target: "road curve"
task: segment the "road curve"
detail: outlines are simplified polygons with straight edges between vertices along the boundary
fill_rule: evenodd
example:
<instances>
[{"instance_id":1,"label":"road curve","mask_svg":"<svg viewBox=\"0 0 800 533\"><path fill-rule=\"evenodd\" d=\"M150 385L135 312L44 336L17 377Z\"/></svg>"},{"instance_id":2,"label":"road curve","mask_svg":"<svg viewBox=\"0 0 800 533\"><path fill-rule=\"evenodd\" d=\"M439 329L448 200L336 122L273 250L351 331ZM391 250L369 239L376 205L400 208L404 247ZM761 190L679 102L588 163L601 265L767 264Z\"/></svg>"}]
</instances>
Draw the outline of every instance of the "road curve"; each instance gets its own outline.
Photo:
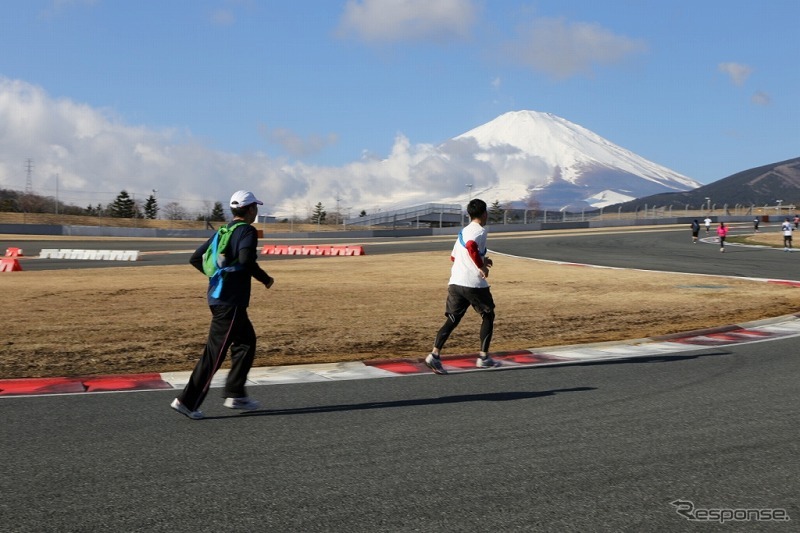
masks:
<instances>
[{"instance_id":1,"label":"road curve","mask_svg":"<svg viewBox=\"0 0 800 533\"><path fill-rule=\"evenodd\" d=\"M796 428L800 340L796 338L608 362L507 371L489 371L441 377L429 374L399 379L323 382L257 387L250 391L268 406L255 414L231 414L212 391L204 407L209 419L194 423L168 409L173 392L0 398L3 426L0 439L0 527L5 531L445 531L680 531L731 511L728 526L790 531L800 516ZM677 271L796 279L795 256L765 249L733 249L720 254L715 244L692 245L687 229L569 236L490 236L490 246L499 252L558 260ZM422 244L366 243L368 254L419 248L449 250L450 239L431 239Z\"/></svg>"}]
</instances>

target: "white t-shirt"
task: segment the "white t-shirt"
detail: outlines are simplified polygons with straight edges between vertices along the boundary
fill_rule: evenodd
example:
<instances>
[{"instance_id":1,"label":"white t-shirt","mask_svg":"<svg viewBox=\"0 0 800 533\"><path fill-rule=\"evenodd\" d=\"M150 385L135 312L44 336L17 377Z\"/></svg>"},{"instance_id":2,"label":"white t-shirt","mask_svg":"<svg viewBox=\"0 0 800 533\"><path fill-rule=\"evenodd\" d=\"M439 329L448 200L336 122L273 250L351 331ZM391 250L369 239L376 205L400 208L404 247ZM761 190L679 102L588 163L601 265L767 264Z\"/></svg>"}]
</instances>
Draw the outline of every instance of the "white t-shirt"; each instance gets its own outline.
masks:
<instances>
[{"instance_id":1,"label":"white t-shirt","mask_svg":"<svg viewBox=\"0 0 800 533\"><path fill-rule=\"evenodd\" d=\"M791 236L793 231L793 228L790 222L786 221L782 224L783 235L786 236Z\"/></svg>"},{"instance_id":2,"label":"white t-shirt","mask_svg":"<svg viewBox=\"0 0 800 533\"><path fill-rule=\"evenodd\" d=\"M704 220L706 227L709 227L711 224L713 219L707 218Z\"/></svg>"},{"instance_id":3,"label":"white t-shirt","mask_svg":"<svg viewBox=\"0 0 800 533\"><path fill-rule=\"evenodd\" d=\"M453 262L449 284L475 288L482 288L489 287L489 283L481 274L480 268L483 266L486 253L486 229L477 222L473 222L462 229L455 243L451 256Z\"/></svg>"}]
</instances>

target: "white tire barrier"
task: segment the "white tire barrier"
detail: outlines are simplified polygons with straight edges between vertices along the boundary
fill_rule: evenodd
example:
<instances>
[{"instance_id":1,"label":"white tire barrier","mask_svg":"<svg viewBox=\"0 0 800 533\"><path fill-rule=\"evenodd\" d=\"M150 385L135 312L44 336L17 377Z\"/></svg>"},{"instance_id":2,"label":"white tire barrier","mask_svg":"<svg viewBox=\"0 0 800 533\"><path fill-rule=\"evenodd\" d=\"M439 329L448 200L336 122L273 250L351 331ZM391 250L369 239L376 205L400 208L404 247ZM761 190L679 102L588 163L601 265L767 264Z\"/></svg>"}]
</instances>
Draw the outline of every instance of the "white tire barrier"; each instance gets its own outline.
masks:
<instances>
[{"instance_id":1,"label":"white tire barrier","mask_svg":"<svg viewBox=\"0 0 800 533\"><path fill-rule=\"evenodd\" d=\"M71 249L42 249L39 256L40 259L64 259L87 260L128 261L138 261L139 250L93 250Z\"/></svg>"}]
</instances>

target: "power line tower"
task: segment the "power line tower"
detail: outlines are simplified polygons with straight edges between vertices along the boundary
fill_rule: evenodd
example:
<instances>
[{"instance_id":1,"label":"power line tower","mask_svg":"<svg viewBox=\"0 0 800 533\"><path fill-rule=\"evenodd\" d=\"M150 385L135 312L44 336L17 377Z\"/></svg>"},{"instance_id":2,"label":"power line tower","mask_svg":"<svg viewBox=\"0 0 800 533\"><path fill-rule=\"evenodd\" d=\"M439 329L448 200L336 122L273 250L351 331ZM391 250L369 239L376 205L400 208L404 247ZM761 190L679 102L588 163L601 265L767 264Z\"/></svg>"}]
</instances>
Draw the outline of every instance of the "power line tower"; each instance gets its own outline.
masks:
<instances>
[{"instance_id":1,"label":"power line tower","mask_svg":"<svg viewBox=\"0 0 800 533\"><path fill-rule=\"evenodd\" d=\"M32 174L33 166L32 159L28 158L25 165L26 169L27 178L26 179L25 194L28 195L32 194L33 190L32 183Z\"/></svg>"}]
</instances>

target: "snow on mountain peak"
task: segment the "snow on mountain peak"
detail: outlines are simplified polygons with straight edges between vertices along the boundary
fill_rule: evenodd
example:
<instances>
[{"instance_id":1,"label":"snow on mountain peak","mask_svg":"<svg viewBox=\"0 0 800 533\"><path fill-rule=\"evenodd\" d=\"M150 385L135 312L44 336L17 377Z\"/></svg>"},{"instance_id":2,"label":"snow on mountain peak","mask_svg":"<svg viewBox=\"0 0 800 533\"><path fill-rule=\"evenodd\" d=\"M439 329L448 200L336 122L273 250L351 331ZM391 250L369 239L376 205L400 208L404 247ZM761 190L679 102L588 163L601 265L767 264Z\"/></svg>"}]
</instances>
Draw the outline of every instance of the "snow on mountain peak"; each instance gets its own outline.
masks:
<instances>
[{"instance_id":1,"label":"snow on mountain peak","mask_svg":"<svg viewBox=\"0 0 800 533\"><path fill-rule=\"evenodd\" d=\"M632 198L662 192L673 192L693 189L702 186L698 182L645 159L607 140L587 129L550 113L523 110L506 113L487 123L456 137L455 141L474 139L479 150L474 156L494 167L499 180L498 190L521 192L535 190L540 202L548 197L546 190L553 187L561 189L557 198L551 198L552 204L583 202L594 207L607 202L591 196L602 193L603 198L618 196ZM526 183L518 183L523 175ZM522 198L510 198L506 200L522 200Z\"/></svg>"}]
</instances>

